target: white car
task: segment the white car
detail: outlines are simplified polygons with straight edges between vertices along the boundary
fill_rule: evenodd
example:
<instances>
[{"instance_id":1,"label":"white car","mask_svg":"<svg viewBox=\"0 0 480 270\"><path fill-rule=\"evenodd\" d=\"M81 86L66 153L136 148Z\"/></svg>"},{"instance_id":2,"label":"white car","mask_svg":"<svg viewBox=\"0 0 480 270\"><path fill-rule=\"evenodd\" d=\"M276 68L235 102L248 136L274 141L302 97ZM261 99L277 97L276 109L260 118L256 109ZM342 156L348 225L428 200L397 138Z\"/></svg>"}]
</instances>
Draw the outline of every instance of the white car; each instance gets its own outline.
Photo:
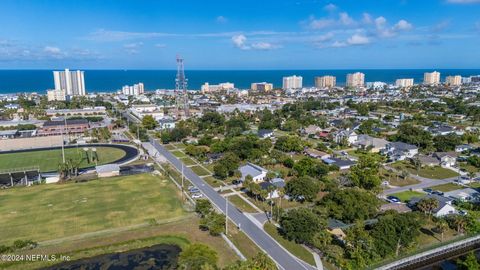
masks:
<instances>
[{"instance_id":1,"label":"white car","mask_svg":"<svg viewBox=\"0 0 480 270\"><path fill-rule=\"evenodd\" d=\"M203 194L199 193L196 193L191 195L192 199L198 199L203 197Z\"/></svg>"}]
</instances>

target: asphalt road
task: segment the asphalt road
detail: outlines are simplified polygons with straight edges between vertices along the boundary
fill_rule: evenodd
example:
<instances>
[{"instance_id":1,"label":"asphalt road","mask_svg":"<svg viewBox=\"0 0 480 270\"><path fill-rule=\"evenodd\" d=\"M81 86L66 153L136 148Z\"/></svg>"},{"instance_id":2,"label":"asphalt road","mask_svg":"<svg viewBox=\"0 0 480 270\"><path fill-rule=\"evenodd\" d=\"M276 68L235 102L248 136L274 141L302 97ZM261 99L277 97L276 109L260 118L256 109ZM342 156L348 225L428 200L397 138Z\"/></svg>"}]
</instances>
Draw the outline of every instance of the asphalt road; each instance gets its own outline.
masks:
<instances>
[{"instance_id":1,"label":"asphalt road","mask_svg":"<svg viewBox=\"0 0 480 270\"><path fill-rule=\"evenodd\" d=\"M269 235L241 212L233 205L229 203L228 206L228 218L241 228L243 232L274 260L281 269L288 270L317 269L312 266L300 260L287 251ZM184 166L184 176L188 179L214 204L225 214L226 208L226 200L202 179L186 166ZM157 151L165 157L177 170L181 171L182 167L182 162L178 159L155 140L151 140L151 144L155 147Z\"/></svg>"}]
</instances>

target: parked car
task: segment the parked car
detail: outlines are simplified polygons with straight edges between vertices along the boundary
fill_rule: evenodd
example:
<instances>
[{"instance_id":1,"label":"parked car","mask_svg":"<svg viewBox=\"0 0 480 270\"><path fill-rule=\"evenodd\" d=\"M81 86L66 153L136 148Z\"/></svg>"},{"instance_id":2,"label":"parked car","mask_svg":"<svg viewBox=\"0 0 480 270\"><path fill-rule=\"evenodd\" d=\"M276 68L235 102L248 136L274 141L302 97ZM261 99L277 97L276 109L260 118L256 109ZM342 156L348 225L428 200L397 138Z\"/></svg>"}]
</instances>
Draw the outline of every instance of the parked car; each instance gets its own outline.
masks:
<instances>
[{"instance_id":1,"label":"parked car","mask_svg":"<svg viewBox=\"0 0 480 270\"><path fill-rule=\"evenodd\" d=\"M433 193L433 190L429 188L424 188L423 191L429 194Z\"/></svg>"},{"instance_id":2,"label":"parked car","mask_svg":"<svg viewBox=\"0 0 480 270\"><path fill-rule=\"evenodd\" d=\"M203 194L199 193L195 193L191 195L192 199L198 199L203 197Z\"/></svg>"},{"instance_id":3,"label":"parked car","mask_svg":"<svg viewBox=\"0 0 480 270\"><path fill-rule=\"evenodd\" d=\"M458 214L459 212L459 215L465 216L469 213L465 210L459 210Z\"/></svg>"},{"instance_id":4,"label":"parked car","mask_svg":"<svg viewBox=\"0 0 480 270\"><path fill-rule=\"evenodd\" d=\"M397 197L393 196L388 196L387 199L387 201L395 203L399 203L400 201L401 200Z\"/></svg>"},{"instance_id":5,"label":"parked car","mask_svg":"<svg viewBox=\"0 0 480 270\"><path fill-rule=\"evenodd\" d=\"M198 188L193 188L188 191L191 193L196 193L200 191Z\"/></svg>"},{"instance_id":6,"label":"parked car","mask_svg":"<svg viewBox=\"0 0 480 270\"><path fill-rule=\"evenodd\" d=\"M444 194L444 193L440 191L435 190L431 192L433 193L432 194L443 196Z\"/></svg>"}]
</instances>

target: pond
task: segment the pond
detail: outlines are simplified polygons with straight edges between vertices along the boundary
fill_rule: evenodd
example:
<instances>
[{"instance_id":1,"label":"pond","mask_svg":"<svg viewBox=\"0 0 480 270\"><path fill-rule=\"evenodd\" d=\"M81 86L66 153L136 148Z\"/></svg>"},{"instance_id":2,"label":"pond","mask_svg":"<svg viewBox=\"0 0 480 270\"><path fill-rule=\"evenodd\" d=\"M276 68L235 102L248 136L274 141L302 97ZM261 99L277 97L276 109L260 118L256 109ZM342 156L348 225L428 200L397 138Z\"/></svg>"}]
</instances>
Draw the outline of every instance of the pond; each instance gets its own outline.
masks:
<instances>
[{"instance_id":1,"label":"pond","mask_svg":"<svg viewBox=\"0 0 480 270\"><path fill-rule=\"evenodd\" d=\"M160 245L117 253L99 255L94 257L81 259L74 261L66 262L42 269L45 270L72 270L76 269L89 270L122 270L126 269L159 270L176 269L177 265L178 256L181 251L180 247L173 245L160 244Z\"/></svg>"}]
</instances>

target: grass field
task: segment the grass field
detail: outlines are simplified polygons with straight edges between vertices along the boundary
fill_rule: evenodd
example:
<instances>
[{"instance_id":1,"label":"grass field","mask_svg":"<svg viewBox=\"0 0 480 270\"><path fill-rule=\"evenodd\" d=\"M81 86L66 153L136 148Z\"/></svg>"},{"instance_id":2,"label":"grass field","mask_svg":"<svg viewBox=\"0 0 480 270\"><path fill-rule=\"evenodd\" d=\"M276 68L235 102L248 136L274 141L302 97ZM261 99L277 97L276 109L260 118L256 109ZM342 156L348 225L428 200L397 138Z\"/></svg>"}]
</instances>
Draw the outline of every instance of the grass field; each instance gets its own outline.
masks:
<instances>
[{"instance_id":1,"label":"grass field","mask_svg":"<svg viewBox=\"0 0 480 270\"><path fill-rule=\"evenodd\" d=\"M203 176L211 174L211 173L206 170L202 167L197 165L197 166L190 167L191 170L200 176Z\"/></svg>"},{"instance_id":2,"label":"grass field","mask_svg":"<svg viewBox=\"0 0 480 270\"><path fill-rule=\"evenodd\" d=\"M233 204L239 209L243 212L253 213L258 212L252 206L239 197L239 195L228 196L228 200Z\"/></svg>"},{"instance_id":3,"label":"grass field","mask_svg":"<svg viewBox=\"0 0 480 270\"><path fill-rule=\"evenodd\" d=\"M41 171L57 171L59 163L62 161L62 153L61 149L55 149L53 150L48 150L25 152L0 154L0 170L6 169L21 168L36 166L39 166ZM125 151L117 148L109 147L96 147L99 160L98 164L106 164L117 160L125 156ZM85 153L81 148L67 148L65 152L66 159L81 159L80 168L95 166L95 163L88 163Z\"/></svg>"},{"instance_id":4,"label":"grass field","mask_svg":"<svg viewBox=\"0 0 480 270\"><path fill-rule=\"evenodd\" d=\"M442 179L454 177L459 175L459 174L449 169L443 168L439 166L435 166L433 167L423 167L418 170L418 175L422 177L434 179ZM397 162L391 165L393 167L399 170L406 170L410 173L416 175L417 171L414 167L414 166L409 163L403 162Z\"/></svg>"},{"instance_id":5,"label":"grass field","mask_svg":"<svg viewBox=\"0 0 480 270\"><path fill-rule=\"evenodd\" d=\"M453 183L448 183L444 184L431 187L430 188L434 190L437 190L443 192L447 192L464 188L464 187L461 186Z\"/></svg>"},{"instance_id":6,"label":"grass field","mask_svg":"<svg viewBox=\"0 0 480 270\"><path fill-rule=\"evenodd\" d=\"M14 240L23 239L29 239L37 242L65 237L103 230L130 226L139 224L152 223L183 218L188 214L184 209L172 182L149 174L142 174L81 183L53 184L0 190L0 244L11 245Z\"/></svg>"},{"instance_id":7,"label":"grass field","mask_svg":"<svg viewBox=\"0 0 480 270\"><path fill-rule=\"evenodd\" d=\"M404 191L402 192L396 193L391 195L396 197L400 199L401 201L406 202L413 198L414 197L423 197L427 194L423 193L414 191Z\"/></svg>"},{"instance_id":8,"label":"grass field","mask_svg":"<svg viewBox=\"0 0 480 270\"><path fill-rule=\"evenodd\" d=\"M202 177L203 181L204 180L210 185L215 188L215 187L219 187L223 185L223 181L221 180L219 180L212 176L205 176L207 177Z\"/></svg>"},{"instance_id":9,"label":"grass field","mask_svg":"<svg viewBox=\"0 0 480 270\"><path fill-rule=\"evenodd\" d=\"M197 164L194 160L188 157L184 157L182 158L179 159L186 165L189 166Z\"/></svg>"},{"instance_id":10,"label":"grass field","mask_svg":"<svg viewBox=\"0 0 480 270\"><path fill-rule=\"evenodd\" d=\"M187 157L187 155L179 150L173 150L175 151L170 151L175 157L179 158L183 158Z\"/></svg>"}]
</instances>

